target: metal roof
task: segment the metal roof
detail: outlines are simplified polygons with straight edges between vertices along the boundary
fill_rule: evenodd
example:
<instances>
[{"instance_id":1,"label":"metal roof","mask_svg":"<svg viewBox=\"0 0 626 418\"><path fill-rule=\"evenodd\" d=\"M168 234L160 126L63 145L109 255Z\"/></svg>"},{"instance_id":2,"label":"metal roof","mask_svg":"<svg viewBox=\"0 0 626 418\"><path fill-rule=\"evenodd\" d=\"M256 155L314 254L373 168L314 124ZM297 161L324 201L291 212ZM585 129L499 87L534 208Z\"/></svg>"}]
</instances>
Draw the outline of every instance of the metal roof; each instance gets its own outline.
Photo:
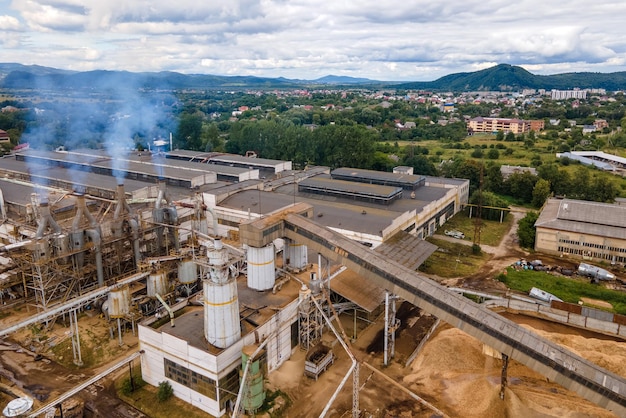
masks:
<instances>
[{"instance_id":1,"label":"metal roof","mask_svg":"<svg viewBox=\"0 0 626 418\"><path fill-rule=\"evenodd\" d=\"M556 156L557 158L566 157L572 160L578 161L582 164L590 166L594 166L603 170L608 171L615 171L616 168L612 165L608 163L591 159L580 155L574 154L570 152L566 152L562 153L557 153Z\"/></svg>"},{"instance_id":2,"label":"metal roof","mask_svg":"<svg viewBox=\"0 0 626 418\"><path fill-rule=\"evenodd\" d=\"M534 226L569 232L601 236L611 238L626 239L626 207L612 204L566 199L553 199L548 200Z\"/></svg>"},{"instance_id":3,"label":"metal roof","mask_svg":"<svg viewBox=\"0 0 626 418\"><path fill-rule=\"evenodd\" d=\"M343 193L347 195L358 195L378 198L389 199L403 192L400 187L396 187L372 184L331 179L319 176L303 180L298 184L299 188L323 190L330 192L336 192Z\"/></svg>"},{"instance_id":4,"label":"metal roof","mask_svg":"<svg viewBox=\"0 0 626 418\"><path fill-rule=\"evenodd\" d=\"M375 248L375 251L397 262L414 271L416 271L425 260L437 250L437 246L408 233L401 231L396 234Z\"/></svg>"},{"instance_id":5,"label":"metal roof","mask_svg":"<svg viewBox=\"0 0 626 418\"><path fill-rule=\"evenodd\" d=\"M238 155L230 154L223 154L221 155L215 155L210 157L210 161L231 163L235 163L244 164L250 166L254 166L269 167L273 168L276 166L281 165L286 163L286 161L253 157L247 157Z\"/></svg>"},{"instance_id":6,"label":"metal roof","mask_svg":"<svg viewBox=\"0 0 626 418\"><path fill-rule=\"evenodd\" d=\"M371 170L359 169L342 167L336 169L331 172L332 178L350 179L357 181L369 180L377 182L411 186L418 186L424 182L425 178L424 176L399 173L386 172Z\"/></svg>"}]
</instances>

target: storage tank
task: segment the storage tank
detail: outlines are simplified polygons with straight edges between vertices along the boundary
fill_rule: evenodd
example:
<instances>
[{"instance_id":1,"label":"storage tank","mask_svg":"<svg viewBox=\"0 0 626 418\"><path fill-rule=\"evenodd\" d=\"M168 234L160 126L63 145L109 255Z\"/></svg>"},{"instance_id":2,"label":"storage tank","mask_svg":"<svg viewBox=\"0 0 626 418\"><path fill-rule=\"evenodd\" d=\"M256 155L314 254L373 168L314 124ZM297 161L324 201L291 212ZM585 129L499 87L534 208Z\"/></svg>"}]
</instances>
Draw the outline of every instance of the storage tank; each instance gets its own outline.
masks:
<instances>
[{"instance_id":1,"label":"storage tank","mask_svg":"<svg viewBox=\"0 0 626 418\"><path fill-rule=\"evenodd\" d=\"M197 266L195 262L191 260L182 260L178 265L178 281L182 284L192 284L196 282L198 277L198 272Z\"/></svg>"},{"instance_id":2,"label":"storage tank","mask_svg":"<svg viewBox=\"0 0 626 418\"><path fill-rule=\"evenodd\" d=\"M255 414L263 404L266 396L264 385L263 366L260 361L266 351L261 350L254 358L250 359L254 354L256 350L257 346L244 346L242 350L242 371L244 370L249 360L250 360L246 380L247 389L243 398L242 399L242 404L246 412L251 415Z\"/></svg>"},{"instance_id":3,"label":"storage tank","mask_svg":"<svg viewBox=\"0 0 626 418\"><path fill-rule=\"evenodd\" d=\"M260 291L272 289L275 283L276 276L275 267L275 252L273 244L268 245L260 248L254 247L249 247L247 253L247 284L249 288Z\"/></svg>"},{"instance_id":4,"label":"storage tank","mask_svg":"<svg viewBox=\"0 0 626 418\"><path fill-rule=\"evenodd\" d=\"M129 314L130 310L130 289L128 284L117 289L112 290L108 295L108 300L106 304L108 311L109 317L113 319L116 318L122 318Z\"/></svg>"},{"instance_id":5,"label":"storage tank","mask_svg":"<svg viewBox=\"0 0 626 418\"><path fill-rule=\"evenodd\" d=\"M584 263L580 263L578 269L578 274L600 280L606 280L610 281L615 279L615 275L611 273L604 269L588 264Z\"/></svg>"},{"instance_id":6,"label":"storage tank","mask_svg":"<svg viewBox=\"0 0 626 418\"><path fill-rule=\"evenodd\" d=\"M214 247L208 251L209 270L203 281L204 301L204 325L205 337L210 344L220 348L226 348L240 339L241 333L237 286L236 280L229 275L228 255L220 240L215 240Z\"/></svg>"},{"instance_id":7,"label":"storage tank","mask_svg":"<svg viewBox=\"0 0 626 418\"><path fill-rule=\"evenodd\" d=\"M169 289L167 275L165 271L161 270L156 271L151 273L150 274L147 279L147 296L155 298L156 294L163 295L169 293Z\"/></svg>"},{"instance_id":8,"label":"storage tank","mask_svg":"<svg viewBox=\"0 0 626 418\"><path fill-rule=\"evenodd\" d=\"M301 269L305 268L308 263L308 249L306 245L297 243L288 239L285 244L285 248L283 254L286 260L288 260L287 264L294 269Z\"/></svg>"}]
</instances>

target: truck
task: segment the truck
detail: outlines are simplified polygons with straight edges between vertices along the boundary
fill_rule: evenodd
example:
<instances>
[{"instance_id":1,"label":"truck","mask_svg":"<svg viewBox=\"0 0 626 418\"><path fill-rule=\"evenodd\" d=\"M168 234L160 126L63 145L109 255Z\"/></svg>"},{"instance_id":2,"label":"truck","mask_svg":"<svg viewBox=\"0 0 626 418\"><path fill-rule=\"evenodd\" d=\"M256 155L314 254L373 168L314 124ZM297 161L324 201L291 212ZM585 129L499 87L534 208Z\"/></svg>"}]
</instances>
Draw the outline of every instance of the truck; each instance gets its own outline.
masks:
<instances>
[{"instance_id":1,"label":"truck","mask_svg":"<svg viewBox=\"0 0 626 418\"><path fill-rule=\"evenodd\" d=\"M616 276L608 271L599 267L584 263L580 263L578 267L578 274L582 276L589 277L595 282L600 280L607 281L615 280Z\"/></svg>"},{"instance_id":2,"label":"truck","mask_svg":"<svg viewBox=\"0 0 626 418\"><path fill-rule=\"evenodd\" d=\"M334 363L334 355L332 348L322 343L321 343L310 349L306 356L305 363L305 375L316 380L330 365Z\"/></svg>"}]
</instances>

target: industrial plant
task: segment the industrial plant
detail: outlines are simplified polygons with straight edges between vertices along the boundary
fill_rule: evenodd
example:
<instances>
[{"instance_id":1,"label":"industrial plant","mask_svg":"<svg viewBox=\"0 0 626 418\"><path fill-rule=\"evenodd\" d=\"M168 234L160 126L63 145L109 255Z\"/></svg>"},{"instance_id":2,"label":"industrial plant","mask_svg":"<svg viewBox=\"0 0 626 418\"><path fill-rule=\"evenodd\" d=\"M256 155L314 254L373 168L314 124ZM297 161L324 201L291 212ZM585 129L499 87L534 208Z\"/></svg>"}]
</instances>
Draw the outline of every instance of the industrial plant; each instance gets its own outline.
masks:
<instances>
[{"instance_id":1,"label":"industrial plant","mask_svg":"<svg viewBox=\"0 0 626 418\"><path fill-rule=\"evenodd\" d=\"M265 379L299 350L307 353L303 374L315 379L332 365L338 350L349 352L348 339L336 318L344 312L354 312L354 322L384 316L384 362L393 356L397 300L405 301L462 330L502 354L502 358L516 360L587 399L617 413L626 413L626 380L537 335L418 273L417 269L437 248L425 240L468 204L469 180L414 175L410 167L397 167L392 174L353 168L310 167L295 171L289 161L179 150L163 153L131 151L113 157L100 150L52 151L24 150L0 159L0 263L0 300L3 311L26 305L32 314L0 330L0 339L30 325L53 326L57 317L69 318L73 362L79 367L83 363L78 320L84 310L97 310L108 323L111 338L122 344L128 332L137 333L139 344L132 356L140 358L142 379L155 387L166 380L176 396L215 417L255 414L266 398ZM48 404L35 402L27 416L36 416L57 407L58 399ZM359 362L353 358L348 374L359 383ZM358 417L358 384L353 385L353 417Z\"/></svg>"}]
</instances>

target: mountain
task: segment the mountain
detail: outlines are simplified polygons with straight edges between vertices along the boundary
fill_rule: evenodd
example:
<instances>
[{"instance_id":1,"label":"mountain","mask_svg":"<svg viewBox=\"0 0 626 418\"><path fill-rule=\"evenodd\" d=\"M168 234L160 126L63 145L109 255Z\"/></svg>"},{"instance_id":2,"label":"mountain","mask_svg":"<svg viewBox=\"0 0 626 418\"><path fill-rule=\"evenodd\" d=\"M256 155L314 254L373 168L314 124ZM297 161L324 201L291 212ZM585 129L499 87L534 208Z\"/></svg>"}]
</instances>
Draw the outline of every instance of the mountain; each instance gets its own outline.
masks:
<instances>
[{"instance_id":1,"label":"mountain","mask_svg":"<svg viewBox=\"0 0 626 418\"><path fill-rule=\"evenodd\" d=\"M626 72L604 73L595 73L587 72L550 75L535 75L520 67L506 64L499 65L475 72L451 74L429 82L412 82L393 85L395 88L404 89L453 91L518 91L524 89L547 89L602 88L611 91L622 90L626 89Z\"/></svg>"},{"instance_id":2,"label":"mountain","mask_svg":"<svg viewBox=\"0 0 626 418\"><path fill-rule=\"evenodd\" d=\"M28 66L12 63L0 64L0 88L13 89L59 89L68 90L87 89L92 90L130 88L135 89L139 88L156 90L201 89L236 89L315 88L325 85L332 85L337 88L362 86L367 87L383 87L391 89L449 91L518 91L524 89L546 89L603 88L609 91L626 90L626 72L604 73L581 72L550 75L535 75L520 67L506 64L502 64L479 71L450 74L433 81L396 83L351 77L330 75L313 80L298 80L282 78L268 78L248 76L224 76L201 74L184 74L173 72L155 72L133 73L125 71L113 71L99 70L84 72L69 71L39 66Z\"/></svg>"},{"instance_id":3,"label":"mountain","mask_svg":"<svg viewBox=\"0 0 626 418\"><path fill-rule=\"evenodd\" d=\"M375 81L370 79L364 78L358 78L346 76L327 75L323 77L313 80L313 82L323 84L341 84L345 85L350 84L363 84L380 83L380 81Z\"/></svg>"}]
</instances>

